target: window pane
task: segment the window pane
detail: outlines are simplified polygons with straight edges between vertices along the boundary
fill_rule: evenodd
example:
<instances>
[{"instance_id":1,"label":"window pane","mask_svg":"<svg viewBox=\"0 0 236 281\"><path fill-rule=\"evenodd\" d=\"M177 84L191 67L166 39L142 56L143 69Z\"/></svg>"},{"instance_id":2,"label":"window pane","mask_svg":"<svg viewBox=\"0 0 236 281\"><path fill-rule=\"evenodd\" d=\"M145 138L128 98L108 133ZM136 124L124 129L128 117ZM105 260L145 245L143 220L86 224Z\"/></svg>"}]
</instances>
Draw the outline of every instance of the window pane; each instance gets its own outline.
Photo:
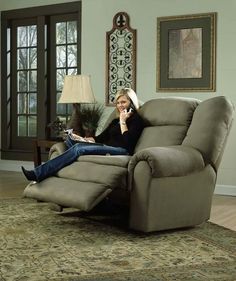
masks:
<instances>
[{"instance_id":1,"label":"window pane","mask_svg":"<svg viewBox=\"0 0 236 281\"><path fill-rule=\"evenodd\" d=\"M57 65L55 66L60 67L66 67L66 47L64 46L57 46L56 49L56 59Z\"/></svg>"},{"instance_id":2,"label":"window pane","mask_svg":"<svg viewBox=\"0 0 236 281\"><path fill-rule=\"evenodd\" d=\"M36 91L37 89L37 72L36 70L34 71L29 71L29 91Z\"/></svg>"},{"instance_id":3,"label":"window pane","mask_svg":"<svg viewBox=\"0 0 236 281\"><path fill-rule=\"evenodd\" d=\"M27 27L25 26L20 26L22 27L18 27L17 30L17 47L26 47L28 45L27 42Z\"/></svg>"},{"instance_id":4,"label":"window pane","mask_svg":"<svg viewBox=\"0 0 236 281\"><path fill-rule=\"evenodd\" d=\"M77 73L77 69L75 68L70 68L72 69L68 69L67 73L69 74L67 75L76 75Z\"/></svg>"},{"instance_id":5,"label":"window pane","mask_svg":"<svg viewBox=\"0 0 236 281\"><path fill-rule=\"evenodd\" d=\"M7 101L11 100L10 99L11 91L11 79L9 76L7 79Z\"/></svg>"},{"instance_id":6,"label":"window pane","mask_svg":"<svg viewBox=\"0 0 236 281\"><path fill-rule=\"evenodd\" d=\"M35 48L29 48L29 67L30 69L35 68L37 68L37 49Z\"/></svg>"},{"instance_id":7,"label":"window pane","mask_svg":"<svg viewBox=\"0 0 236 281\"><path fill-rule=\"evenodd\" d=\"M44 45L45 50L46 50L48 46L47 42L48 42L47 38L48 40L48 36L47 25L45 25L44 28L44 39L45 47Z\"/></svg>"},{"instance_id":8,"label":"window pane","mask_svg":"<svg viewBox=\"0 0 236 281\"><path fill-rule=\"evenodd\" d=\"M35 25L31 25L33 26L28 26L28 37L29 39L28 46L36 46L37 44L37 26Z\"/></svg>"},{"instance_id":9,"label":"window pane","mask_svg":"<svg viewBox=\"0 0 236 281\"><path fill-rule=\"evenodd\" d=\"M58 103L58 99L59 100L61 96L61 92L59 92L58 94L57 92L56 100L57 98L56 103L57 101L57 107L56 112L57 110L57 115L62 114L62 115L66 115L67 113L67 109L66 104L64 104Z\"/></svg>"},{"instance_id":10,"label":"window pane","mask_svg":"<svg viewBox=\"0 0 236 281\"><path fill-rule=\"evenodd\" d=\"M61 23L57 23L56 26L56 44L65 44L66 42L66 22L59 22Z\"/></svg>"},{"instance_id":11,"label":"window pane","mask_svg":"<svg viewBox=\"0 0 236 281\"><path fill-rule=\"evenodd\" d=\"M28 136L36 136L37 126L37 120L36 116L29 116L28 119Z\"/></svg>"},{"instance_id":12,"label":"window pane","mask_svg":"<svg viewBox=\"0 0 236 281\"><path fill-rule=\"evenodd\" d=\"M22 92L26 92L27 90L27 71L20 71L19 70L17 79L18 81L18 91Z\"/></svg>"},{"instance_id":13,"label":"window pane","mask_svg":"<svg viewBox=\"0 0 236 281\"><path fill-rule=\"evenodd\" d=\"M36 114L37 112L37 97L36 93L33 93L29 94L29 104L28 106L30 115L31 114Z\"/></svg>"},{"instance_id":14,"label":"window pane","mask_svg":"<svg viewBox=\"0 0 236 281\"><path fill-rule=\"evenodd\" d=\"M73 106L74 105L70 104L68 106L68 112L71 116L73 110Z\"/></svg>"},{"instance_id":15,"label":"window pane","mask_svg":"<svg viewBox=\"0 0 236 281\"><path fill-rule=\"evenodd\" d=\"M7 76L11 75L10 74L11 68L11 54L9 53L7 53Z\"/></svg>"},{"instance_id":16,"label":"window pane","mask_svg":"<svg viewBox=\"0 0 236 281\"><path fill-rule=\"evenodd\" d=\"M18 65L18 69L27 69L27 64L28 66L27 59L27 48L20 48L22 49L18 49L17 57Z\"/></svg>"},{"instance_id":17,"label":"window pane","mask_svg":"<svg viewBox=\"0 0 236 281\"><path fill-rule=\"evenodd\" d=\"M68 55L67 60L68 58L68 64L67 62L68 67L73 67L77 66L77 46L75 45L72 45L68 46Z\"/></svg>"},{"instance_id":18,"label":"window pane","mask_svg":"<svg viewBox=\"0 0 236 281\"><path fill-rule=\"evenodd\" d=\"M11 40L10 42L11 38L10 35L11 37L11 29L9 28L7 28L7 52L9 52L11 47L10 45L11 43L10 44Z\"/></svg>"},{"instance_id":19,"label":"window pane","mask_svg":"<svg viewBox=\"0 0 236 281\"><path fill-rule=\"evenodd\" d=\"M72 22L67 22L67 43L76 43L77 41L77 22L75 21L70 21Z\"/></svg>"},{"instance_id":20,"label":"window pane","mask_svg":"<svg viewBox=\"0 0 236 281\"><path fill-rule=\"evenodd\" d=\"M72 113L73 107L73 105L71 104L61 104L57 103L57 117L59 117L60 113L62 115L67 115L69 114L69 119ZM58 103L59 98L60 100L61 92L60 92L58 93L57 94L57 101ZM67 117L68 120L68 115Z\"/></svg>"},{"instance_id":21,"label":"window pane","mask_svg":"<svg viewBox=\"0 0 236 281\"><path fill-rule=\"evenodd\" d=\"M27 129L26 116L18 116L18 136L26 136L27 132Z\"/></svg>"},{"instance_id":22,"label":"window pane","mask_svg":"<svg viewBox=\"0 0 236 281\"><path fill-rule=\"evenodd\" d=\"M64 78L66 74L66 69L57 69L56 77L57 81L57 86L56 90L58 91L62 91L64 82Z\"/></svg>"},{"instance_id":23,"label":"window pane","mask_svg":"<svg viewBox=\"0 0 236 281\"><path fill-rule=\"evenodd\" d=\"M57 107L57 115L60 114L66 115L67 114L66 105L67 104L59 104L58 102Z\"/></svg>"},{"instance_id":24,"label":"window pane","mask_svg":"<svg viewBox=\"0 0 236 281\"><path fill-rule=\"evenodd\" d=\"M26 114L27 112L27 94L21 93L19 94L18 95L18 108L17 113L20 114Z\"/></svg>"}]
</instances>

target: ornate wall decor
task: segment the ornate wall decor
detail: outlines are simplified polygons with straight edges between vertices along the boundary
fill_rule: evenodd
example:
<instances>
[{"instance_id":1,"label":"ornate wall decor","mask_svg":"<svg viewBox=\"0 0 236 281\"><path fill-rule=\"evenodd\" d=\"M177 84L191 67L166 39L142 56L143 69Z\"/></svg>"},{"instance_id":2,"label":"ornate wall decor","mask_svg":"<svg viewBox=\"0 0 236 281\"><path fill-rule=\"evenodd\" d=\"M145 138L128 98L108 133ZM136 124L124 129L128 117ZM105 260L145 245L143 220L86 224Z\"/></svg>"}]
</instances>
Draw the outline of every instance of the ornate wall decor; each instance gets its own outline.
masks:
<instances>
[{"instance_id":1,"label":"ornate wall decor","mask_svg":"<svg viewBox=\"0 0 236 281\"><path fill-rule=\"evenodd\" d=\"M112 30L106 33L106 105L112 105L117 91L125 87L129 87L136 91L136 30L132 29L129 25L129 17L127 13L123 12L119 12L114 16L113 21L113 26Z\"/></svg>"}]
</instances>

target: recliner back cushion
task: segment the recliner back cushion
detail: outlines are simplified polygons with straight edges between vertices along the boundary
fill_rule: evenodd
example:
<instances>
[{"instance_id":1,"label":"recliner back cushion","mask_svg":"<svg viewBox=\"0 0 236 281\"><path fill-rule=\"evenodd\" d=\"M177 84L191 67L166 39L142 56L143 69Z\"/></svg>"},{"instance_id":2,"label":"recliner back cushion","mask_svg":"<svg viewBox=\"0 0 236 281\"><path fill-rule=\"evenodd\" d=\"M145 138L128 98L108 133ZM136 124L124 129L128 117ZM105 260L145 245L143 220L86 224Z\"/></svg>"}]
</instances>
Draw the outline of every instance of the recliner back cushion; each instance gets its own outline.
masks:
<instances>
[{"instance_id":1,"label":"recliner back cushion","mask_svg":"<svg viewBox=\"0 0 236 281\"><path fill-rule=\"evenodd\" d=\"M188 129L192 119L193 113L198 105L200 101L196 99L188 98L182 98L170 97L168 98L159 98L151 100L145 103L141 108L139 112L146 124L142 134L135 148L135 152L148 147L162 146L177 145L181 144L186 135Z\"/></svg>"},{"instance_id":2,"label":"recliner back cushion","mask_svg":"<svg viewBox=\"0 0 236 281\"><path fill-rule=\"evenodd\" d=\"M229 133L233 118L233 114L234 108L233 104L224 96L218 96L201 102L194 112L193 119L189 129L186 137L183 142L183 145L191 146L195 148L201 152L206 162L210 163L217 169L219 165L220 161L224 148L228 133Z\"/></svg>"}]
</instances>

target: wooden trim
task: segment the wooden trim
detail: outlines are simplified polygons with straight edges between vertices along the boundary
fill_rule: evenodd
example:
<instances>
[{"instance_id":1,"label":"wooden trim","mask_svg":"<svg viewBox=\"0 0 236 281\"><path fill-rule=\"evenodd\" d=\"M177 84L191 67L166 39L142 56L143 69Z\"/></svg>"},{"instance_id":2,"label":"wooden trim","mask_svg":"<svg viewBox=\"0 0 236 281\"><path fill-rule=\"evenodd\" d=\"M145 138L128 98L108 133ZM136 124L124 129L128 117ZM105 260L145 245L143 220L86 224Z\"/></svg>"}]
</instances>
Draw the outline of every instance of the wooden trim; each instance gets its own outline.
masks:
<instances>
[{"instance_id":1,"label":"wooden trim","mask_svg":"<svg viewBox=\"0 0 236 281\"><path fill-rule=\"evenodd\" d=\"M74 1L76 2L71 2L59 4L54 4L41 6L26 8L17 9L6 11L2 11L1 16L2 20L9 20L17 18L19 18L17 19L31 17L32 15L37 16L42 16L55 15L61 13L61 14L72 13L76 11L80 11L81 9L81 1Z\"/></svg>"},{"instance_id":2,"label":"wooden trim","mask_svg":"<svg viewBox=\"0 0 236 281\"><path fill-rule=\"evenodd\" d=\"M52 146L52 145L56 144L56 141L44 140L37 140L37 139L33 141L34 155L34 166L36 167L40 165L41 165L42 161L41 156L42 151L41 150L42 148L46 149L50 149Z\"/></svg>"}]
</instances>

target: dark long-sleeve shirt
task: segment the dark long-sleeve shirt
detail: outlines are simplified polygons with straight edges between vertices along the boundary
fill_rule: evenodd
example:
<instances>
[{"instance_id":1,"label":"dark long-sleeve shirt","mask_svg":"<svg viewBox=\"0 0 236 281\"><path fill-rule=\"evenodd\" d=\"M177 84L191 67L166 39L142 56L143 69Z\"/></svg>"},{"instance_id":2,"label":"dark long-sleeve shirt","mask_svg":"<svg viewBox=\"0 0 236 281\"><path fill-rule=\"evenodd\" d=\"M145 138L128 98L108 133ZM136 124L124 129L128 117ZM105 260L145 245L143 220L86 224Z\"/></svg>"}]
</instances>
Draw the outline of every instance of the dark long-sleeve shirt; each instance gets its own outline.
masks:
<instances>
[{"instance_id":1,"label":"dark long-sleeve shirt","mask_svg":"<svg viewBox=\"0 0 236 281\"><path fill-rule=\"evenodd\" d=\"M95 137L95 141L101 143L111 146L124 148L128 151L130 155L132 155L137 142L141 134L144 127L144 123L142 118L141 117L138 113L134 113L126 120L127 128L128 126L128 131L126 131L122 134L121 132L119 120L118 118L114 119L113 120L103 132L99 135Z\"/></svg>"}]
</instances>

